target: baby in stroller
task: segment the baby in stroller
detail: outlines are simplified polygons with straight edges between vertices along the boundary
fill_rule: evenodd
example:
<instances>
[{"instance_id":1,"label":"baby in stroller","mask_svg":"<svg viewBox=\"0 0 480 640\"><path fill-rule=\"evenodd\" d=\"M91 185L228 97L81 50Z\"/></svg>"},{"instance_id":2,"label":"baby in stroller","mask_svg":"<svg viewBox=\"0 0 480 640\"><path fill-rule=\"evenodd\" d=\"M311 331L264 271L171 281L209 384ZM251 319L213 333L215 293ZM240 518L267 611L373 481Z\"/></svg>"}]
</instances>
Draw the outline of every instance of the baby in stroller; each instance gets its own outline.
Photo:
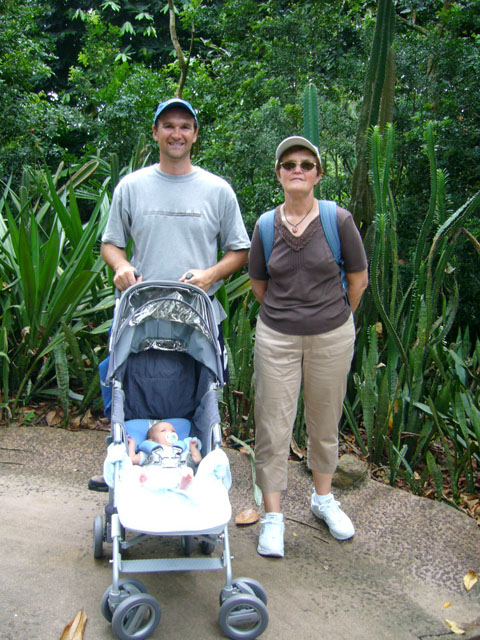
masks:
<instances>
[{"instance_id":1,"label":"baby in stroller","mask_svg":"<svg viewBox=\"0 0 480 640\"><path fill-rule=\"evenodd\" d=\"M178 571L225 570L225 583L220 592L219 624L227 637L253 640L263 632L268 622L265 590L257 581L247 578L233 579L228 531L232 510L228 495L231 484L229 460L222 448L222 434L217 392L223 381L216 322L210 298L194 285L167 282L140 282L123 293L117 305L111 333L108 370L105 381L112 389L111 427L104 467L104 478L109 487L109 500L102 515L95 516L93 530L94 558L103 557L103 542L112 543L112 585L106 589L101 601L101 612L120 640L143 640L149 637L160 622L160 605L142 583L129 574ZM121 553L150 537L180 536L183 557L124 558ZM184 489L180 488L178 472L187 467L188 453L198 465L197 472ZM198 540L202 557L192 557L194 540ZM220 555L212 554L218 545L224 548Z\"/></svg>"},{"instance_id":2,"label":"baby in stroller","mask_svg":"<svg viewBox=\"0 0 480 640\"><path fill-rule=\"evenodd\" d=\"M187 438L183 441L178 439L178 435L173 424L167 421L159 421L149 428L147 435L147 440L142 443L138 452L136 450L136 443L133 437L127 435L129 457L134 465L160 465L163 470L163 475L170 480L169 484L178 480L177 485L179 489L183 490L190 484L197 467L202 458L199 447L200 441L196 438ZM143 472L140 476L140 482L145 482L149 478Z\"/></svg>"}]
</instances>

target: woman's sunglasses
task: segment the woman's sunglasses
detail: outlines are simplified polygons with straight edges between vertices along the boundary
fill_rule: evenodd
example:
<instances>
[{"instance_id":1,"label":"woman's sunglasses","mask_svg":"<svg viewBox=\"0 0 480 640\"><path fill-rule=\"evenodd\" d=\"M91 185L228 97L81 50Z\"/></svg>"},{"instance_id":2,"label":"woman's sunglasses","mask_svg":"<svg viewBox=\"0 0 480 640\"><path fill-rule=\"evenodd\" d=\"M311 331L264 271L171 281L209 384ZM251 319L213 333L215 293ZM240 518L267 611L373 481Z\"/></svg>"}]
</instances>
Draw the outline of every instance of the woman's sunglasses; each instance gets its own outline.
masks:
<instances>
[{"instance_id":1,"label":"woman's sunglasses","mask_svg":"<svg viewBox=\"0 0 480 640\"><path fill-rule=\"evenodd\" d=\"M305 172L310 171L317 166L314 162L309 161L305 160L300 162L297 162L293 160L278 163L280 167L287 171L292 171L298 166L300 166L301 170Z\"/></svg>"}]
</instances>

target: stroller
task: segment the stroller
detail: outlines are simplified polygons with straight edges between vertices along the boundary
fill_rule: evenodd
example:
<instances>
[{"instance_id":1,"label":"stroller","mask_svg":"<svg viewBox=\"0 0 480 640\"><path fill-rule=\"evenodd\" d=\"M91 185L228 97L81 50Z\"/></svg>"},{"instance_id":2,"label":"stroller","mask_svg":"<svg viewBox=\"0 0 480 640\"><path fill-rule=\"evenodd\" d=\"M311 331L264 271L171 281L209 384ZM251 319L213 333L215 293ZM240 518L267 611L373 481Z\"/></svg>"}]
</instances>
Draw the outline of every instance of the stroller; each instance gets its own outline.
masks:
<instances>
[{"instance_id":1,"label":"stroller","mask_svg":"<svg viewBox=\"0 0 480 640\"><path fill-rule=\"evenodd\" d=\"M109 343L109 361L106 382L112 386L111 429L104 474L109 485L109 499L102 515L95 516L93 527L93 550L95 558L102 558L104 541L112 544L113 581L102 597L101 610L120 640L141 640L150 636L160 622L160 605L139 580L128 576L120 580L120 574L200 570L225 570L225 583L220 593L219 623L227 638L255 639L267 628L268 618L266 592L260 583L250 578L233 579L227 526L232 514L228 494L230 475L228 460L221 448L221 433L217 391L223 380L216 323L210 298L197 286L169 281L148 281L133 285L118 298ZM192 498L187 490L149 489L140 482L128 455L128 436L133 437L141 450L150 425L161 419L171 421L181 439L191 435L200 441L202 457L197 474L191 482L196 488ZM180 536L183 558L122 559L122 552L152 536ZM195 541L199 540L202 557L191 558ZM218 556L212 555L218 544L222 553Z\"/></svg>"}]
</instances>

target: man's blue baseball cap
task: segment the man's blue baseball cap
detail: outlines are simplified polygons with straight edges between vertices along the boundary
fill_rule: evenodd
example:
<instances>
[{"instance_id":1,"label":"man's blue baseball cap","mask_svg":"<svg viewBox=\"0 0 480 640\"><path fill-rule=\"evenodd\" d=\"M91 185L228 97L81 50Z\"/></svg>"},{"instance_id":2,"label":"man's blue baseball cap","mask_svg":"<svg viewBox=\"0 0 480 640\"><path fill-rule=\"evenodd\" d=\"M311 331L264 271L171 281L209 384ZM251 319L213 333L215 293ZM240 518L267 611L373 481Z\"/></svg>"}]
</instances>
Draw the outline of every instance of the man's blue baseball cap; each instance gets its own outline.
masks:
<instances>
[{"instance_id":1,"label":"man's blue baseball cap","mask_svg":"<svg viewBox=\"0 0 480 640\"><path fill-rule=\"evenodd\" d=\"M171 108L176 107L184 109L190 113L194 119L197 126L198 126L198 122L196 113L194 109L191 104L187 101L180 98L172 98L159 104L156 110L155 115L153 121L154 126L158 118L167 108Z\"/></svg>"}]
</instances>

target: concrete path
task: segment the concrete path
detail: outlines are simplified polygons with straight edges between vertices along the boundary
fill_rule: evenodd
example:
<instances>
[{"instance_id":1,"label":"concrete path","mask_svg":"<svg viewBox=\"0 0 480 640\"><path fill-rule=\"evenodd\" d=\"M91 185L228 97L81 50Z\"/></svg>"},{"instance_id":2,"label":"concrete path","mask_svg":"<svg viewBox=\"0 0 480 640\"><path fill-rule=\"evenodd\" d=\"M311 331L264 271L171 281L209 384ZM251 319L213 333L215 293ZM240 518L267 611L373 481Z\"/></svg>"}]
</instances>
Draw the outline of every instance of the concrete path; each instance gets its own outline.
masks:
<instances>
[{"instance_id":1,"label":"concrete path","mask_svg":"<svg viewBox=\"0 0 480 640\"><path fill-rule=\"evenodd\" d=\"M462 638L480 638L480 627L474 624L480 617L479 583L468 593L462 583L467 570L480 570L480 530L471 519L449 507L370 481L351 491L335 493L357 528L355 539L341 543L330 537L325 526L309 513L310 477L303 464L291 462L290 467L290 487L284 502L286 521L286 559L265 559L255 553L259 524L247 527L229 526L234 577L248 576L261 582L267 591L270 621L262 640L420 640L454 637L444 622L446 618L471 629ZM2 506L0 572L0 640L58 640L66 624L83 608L88 618L84 640L111 640L116 636L100 611L100 599L112 580L108 544L104 560L94 560L92 550L92 517L103 512L105 494L87 491L87 479L100 471L105 453L105 432L87 431L74 432L37 428L0 428L0 497ZM162 608L162 619L152 638L196 640L224 637L218 625L219 595L225 576L220 572L144 574L140 577ZM234 514L248 507L254 507L249 459L243 454L228 450L234 482L230 495ZM179 540L161 538L130 550L129 557L179 554Z\"/></svg>"}]
</instances>

